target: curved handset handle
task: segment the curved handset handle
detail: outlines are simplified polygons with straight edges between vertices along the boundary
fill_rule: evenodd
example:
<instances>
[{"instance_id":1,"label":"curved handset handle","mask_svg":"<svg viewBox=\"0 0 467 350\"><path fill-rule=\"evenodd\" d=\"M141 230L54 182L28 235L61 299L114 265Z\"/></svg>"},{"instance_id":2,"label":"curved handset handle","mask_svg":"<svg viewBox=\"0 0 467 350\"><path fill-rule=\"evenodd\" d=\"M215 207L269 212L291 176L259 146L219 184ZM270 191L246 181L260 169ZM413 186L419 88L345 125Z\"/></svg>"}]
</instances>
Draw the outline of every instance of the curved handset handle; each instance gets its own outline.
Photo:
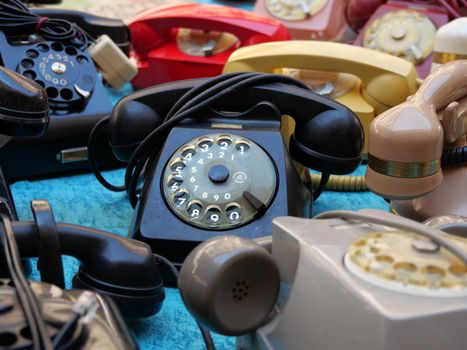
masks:
<instances>
[{"instance_id":1,"label":"curved handset handle","mask_svg":"<svg viewBox=\"0 0 467 350\"><path fill-rule=\"evenodd\" d=\"M370 126L368 167L366 177L367 184L375 192L394 198L413 198L434 190L442 181L441 162L443 147L443 123L447 128L446 132L459 137L465 135L465 114L457 113L456 106L459 101L467 97L467 60L458 60L445 64L433 72L423 83L417 92L403 103L383 113L374 120ZM439 114L444 118L459 118L460 122L449 123L445 120L439 120ZM451 126L460 130L450 130Z\"/></svg>"},{"instance_id":2,"label":"curved handset handle","mask_svg":"<svg viewBox=\"0 0 467 350\"><path fill-rule=\"evenodd\" d=\"M119 305L126 317L145 317L156 313L159 309L164 298L163 286L157 262L153 255L150 247L144 243L114 234L82 226L56 223L61 254L74 257L80 261L80 268L73 281L75 287L93 290L112 297ZM33 222L12 222L13 228L18 245L21 257L26 258L39 256L39 243L37 227Z\"/></svg>"},{"instance_id":3,"label":"curved handset handle","mask_svg":"<svg viewBox=\"0 0 467 350\"><path fill-rule=\"evenodd\" d=\"M246 88L230 93L216 101L212 106L215 110L224 111L241 112L249 109L261 102L271 103L277 107L282 114L290 115L295 121L297 125L291 139L291 146L290 150L293 158L305 166L324 172L336 174L344 174L353 171L360 164L363 141L363 132L361 124L355 114L343 105L307 90L291 84L281 83L269 83ZM181 96L191 89L203 83L207 79L194 79L164 84L142 90L123 98L114 108L110 120L110 136L112 148L117 157L122 160L128 159L138 144L153 129L158 126L169 110ZM152 123L146 120L147 116L152 114ZM137 139L131 136L138 135Z\"/></svg>"},{"instance_id":4,"label":"curved handset handle","mask_svg":"<svg viewBox=\"0 0 467 350\"><path fill-rule=\"evenodd\" d=\"M170 41L173 28L182 27L204 30L227 32L234 34L239 40L241 46L264 42L273 37L282 40L291 38L284 26L278 21L257 15L251 12L220 5L192 4L180 4L148 9L138 14L129 26L132 34L132 42L134 49L138 54L143 55L164 42Z\"/></svg>"},{"instance_id":5,"label":"curved handset handle","mask_svg":"<svg viewBox=\"0 0 467 350\"><path fill-rule=\"evenodd\" d=\"M317 70L332 72L348 73L358 76L362 81L362 90L363 96L369 103L375 107L377 114L404 101L408 95L413 94L417 88L416 84L417 74L413 64L405 60L373 50L351 45L330 42L310 41L284 41L267 43L242 48L235 51L230 57L224 68L223 73L242 71L271 72L278 68L291 68Z\"/></svg>"}]
</instances>

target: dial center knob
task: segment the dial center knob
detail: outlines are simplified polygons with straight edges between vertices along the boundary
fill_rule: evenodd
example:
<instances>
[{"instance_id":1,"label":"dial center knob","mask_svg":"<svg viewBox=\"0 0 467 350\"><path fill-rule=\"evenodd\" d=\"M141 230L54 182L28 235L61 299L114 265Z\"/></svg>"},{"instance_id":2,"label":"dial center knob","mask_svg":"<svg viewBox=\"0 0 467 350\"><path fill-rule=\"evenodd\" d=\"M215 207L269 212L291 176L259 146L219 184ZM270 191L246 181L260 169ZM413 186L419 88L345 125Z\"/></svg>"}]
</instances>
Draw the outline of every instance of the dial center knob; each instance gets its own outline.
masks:
<instances>
[{"instance_id":1,"label":"dial center knob","mask_svg":"<svg viewBox=\"0 0 467 350\"><path fill-rule=\"evenodd\" d=\"M52 71L57 74L64 74L66 71L66 65L60 62L54 62L51 67Z\"/></svg>"},{"instance_id":2,"label":"dial center knob","mask_svg":"<svg viewBox=\"0 0 467 350\"><path fill-rule=\"evenodd\" d=\"M210 168L210 169L208 173L209 179L214 183L222 183L226 181L228 179L229 175L229 170L223 165L215 165Z\"/></svg>"},{"instance_id":3,"label":"dial center knob","mask_svg":"<svg viewBox=\"0 0 467 350\"><path fill-rule=\"evenodd\" d=\"M391 35L394 40L399 40L403 39L406 35L407 34L405 29L400 27L399 27L392 30Z\"/></svg>"}]
</instances>

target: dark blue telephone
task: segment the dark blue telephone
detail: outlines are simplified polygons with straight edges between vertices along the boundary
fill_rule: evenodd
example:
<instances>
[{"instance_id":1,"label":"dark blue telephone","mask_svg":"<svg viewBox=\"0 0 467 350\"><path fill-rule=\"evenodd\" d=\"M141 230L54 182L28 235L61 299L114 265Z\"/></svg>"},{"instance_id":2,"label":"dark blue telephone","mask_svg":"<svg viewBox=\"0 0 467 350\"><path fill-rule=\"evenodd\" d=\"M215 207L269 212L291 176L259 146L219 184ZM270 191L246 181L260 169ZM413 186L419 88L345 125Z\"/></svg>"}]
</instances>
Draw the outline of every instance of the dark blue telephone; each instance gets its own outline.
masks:
<instances>
[{"instance_id":1,"label":"dark blue telephone","mask_svg":"<svg viewBox=\"0 0 467 350\"><path fill-rule=\"evenodd\" d=\"M302 83L284 76L253 73L233 73L210 79L196 79L163 84L134 93L122 99L115 107L108 121L110 132L110 143L115 154L120 160L128 162L125 187L109 185L94 168L97 177L108 188L114 190L127 190L136 209L130 236L151 244L152 250L165 256L180 265L191 249L204 240L227 233L243 237L254 238L271 235L273 218L285 215L310 217L311 192L300 178L297 169L312 168L327 174L344 174L352 171L360 164L363 138L362 126L353 113L340 104L309 91ZM286 123L282 122L281 115L289 115L294 119L296 126L288 148L281 129ZM144 187L138 191L138 182L144 178ZM91 136L90 149L95 140Z\"/></svg>"},{"instance_id":2,"label":"dark blue telephone","mask_svg":"<svg viewBox=\"0 0 467 350\"><path fill-rule=\"evenodd\" d=\"M93 40L103 34L108 34L123 51L129 52L129 31L121 20L105 18L81 12L45 9L30 10L16 0L0 3L0 10L6 13L15 7L23 16L17 27L8 24L8 16L0 20L0 64L29 78L45 88L48 98L51 118L49 127L45 135L32 139L15 139L0 151L0 161L4 166L5 175L9 180L13 180L41 175L57 174L73 170L88 169L86 144L89 134L95 123L111 112L113 104L102 79L87 49ZM99 144L101 164L115 163L111 154L103 144ZM28 20L36 24L32 26L22 25Z\"/></svg>"}]
</instances>

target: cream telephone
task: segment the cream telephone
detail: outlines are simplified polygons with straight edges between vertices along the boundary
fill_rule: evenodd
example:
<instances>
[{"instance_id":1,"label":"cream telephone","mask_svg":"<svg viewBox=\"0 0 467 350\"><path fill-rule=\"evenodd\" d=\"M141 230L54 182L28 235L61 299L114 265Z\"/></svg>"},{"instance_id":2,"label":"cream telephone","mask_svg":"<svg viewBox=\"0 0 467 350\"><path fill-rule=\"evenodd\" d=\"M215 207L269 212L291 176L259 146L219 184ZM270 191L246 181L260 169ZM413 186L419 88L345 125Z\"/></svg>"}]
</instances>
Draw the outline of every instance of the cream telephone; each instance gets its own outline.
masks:
<instances>
[{"instance_id":1,"label":"cream telephone","mask_svg":"<svg viewBox=\"0 0 467 350\"><path fill-rule=\"evenodd\" d=\"M403 102L417 90L417 73L412 63L396 57L369 49L339 43L312 41L283 41L254 45L236 50L230 57L224 67L223 73L244 71L269 72L291 75L303 81L315 92L333 99L350 108L359 117L367 136L371 121L379 114L388 109ZM367 153L367 140L366 138L364 152Z\"/></svg>"},{"instance_id":2,"label":"cream telephone","mask_svg":"<svg viewBox=\"0 0 467 350\"><path fill-rule=\"evenodd\" d=\"M237 349L252 350L341 350L346 349L377 350L465 350L467 342L465 323L467 315L467 218L448 216L439 217L422 224L378 210L332 211L320 214L311 219L280 217L273 220L273 235L269 240L255 241L233 236L223 236L206 241L194 249L184 262L180 273L179 286L183 301L188 309L201 324L218 333L237 336Z\"/></svg>"}]
</instances>

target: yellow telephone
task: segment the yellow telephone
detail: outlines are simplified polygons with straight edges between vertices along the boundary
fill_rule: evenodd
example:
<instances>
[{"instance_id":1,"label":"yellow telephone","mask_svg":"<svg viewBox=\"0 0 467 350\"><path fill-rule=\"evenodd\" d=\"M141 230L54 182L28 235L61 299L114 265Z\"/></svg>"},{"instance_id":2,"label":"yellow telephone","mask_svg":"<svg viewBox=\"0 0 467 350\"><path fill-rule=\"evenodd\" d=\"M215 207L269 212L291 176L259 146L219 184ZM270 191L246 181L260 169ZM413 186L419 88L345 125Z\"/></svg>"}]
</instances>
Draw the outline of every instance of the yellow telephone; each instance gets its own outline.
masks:
<instances>
[{"instance_id":1,"label":"yellow telephone","mask_svg":"<svg viewBox=\"0 0 467 350\"><path fill-rule=\"evenodd\" d=\"M371 121L379 114L388 109L405 101L407 97L416 92L418 75L413 64L403 59L373 50L351 45L330 42L312 41L281 41L261 44L240 48L231 55L224 67L223 73L242 71L249 71L288 74L295 73L295 77L302 78L313 77L312 85L316 88L320 83L319 93L327 93L332 98L353 110L359 118L364 128L365 134L365 144L364 153L367 154L367 137ZM351 75L358 77L353 80L348 77Z\"/></svg>"}]
</instances>

